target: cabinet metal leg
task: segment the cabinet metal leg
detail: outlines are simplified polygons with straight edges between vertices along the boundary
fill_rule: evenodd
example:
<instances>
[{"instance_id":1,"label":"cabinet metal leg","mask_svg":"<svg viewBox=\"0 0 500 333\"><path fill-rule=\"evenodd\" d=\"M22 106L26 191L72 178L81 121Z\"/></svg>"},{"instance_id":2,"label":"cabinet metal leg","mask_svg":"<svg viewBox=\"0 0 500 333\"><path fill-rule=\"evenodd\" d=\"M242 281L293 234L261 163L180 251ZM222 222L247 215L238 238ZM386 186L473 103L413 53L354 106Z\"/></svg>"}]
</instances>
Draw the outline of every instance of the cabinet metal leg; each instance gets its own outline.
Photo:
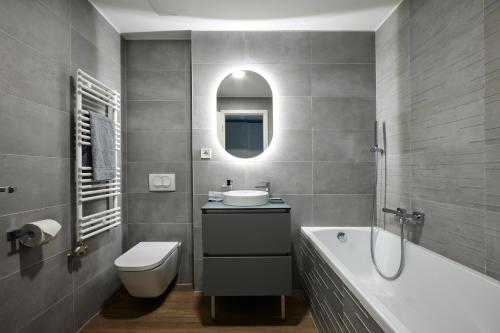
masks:
<instances>
[{"instance_id":1,"label":"cabinet metal leg","mask_svg":"<svg viewBox=\"0 0 500 333\"><path fill-rule=\"evenodd\" d=\"M285 296L283 295L281 295L281 320L285 320L285 310L286 312L285 305Z\"/></svg>"},{"instance_id":2,"label":"cabinet metal leg","mask_svg":"<svg viewBox=\"0 0 500 333\"><path fill-rule=\"evenodd\" d=\"M215 320L215 296L211 296L211 319L214 320Z\"/></svg>"}]
</instances>

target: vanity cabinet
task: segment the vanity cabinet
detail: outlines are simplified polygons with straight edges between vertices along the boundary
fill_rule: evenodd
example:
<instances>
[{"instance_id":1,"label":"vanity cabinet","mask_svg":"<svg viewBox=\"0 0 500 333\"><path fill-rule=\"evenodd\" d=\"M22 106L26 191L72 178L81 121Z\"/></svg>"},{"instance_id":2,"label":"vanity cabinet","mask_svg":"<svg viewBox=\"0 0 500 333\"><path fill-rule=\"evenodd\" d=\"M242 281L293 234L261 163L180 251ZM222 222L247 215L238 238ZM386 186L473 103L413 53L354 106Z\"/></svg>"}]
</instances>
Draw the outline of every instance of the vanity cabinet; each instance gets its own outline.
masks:
<instances>
[{"instance_id":1,"label":"vanity cabinet","mask_svg":"<svg viewBox=\"0 0 500 333\"><path fill-rule=\"evenodd\" d=\"M227 206L221 203L210 202L202 207L203 275L203 293L207 296L212 296L212 306L214 306L215 296L282 296L282 306L284 306L284 296L292 293L291 229L290 222L290 207L285 204L268 204L260 206L246 207Z\"/></svg>"}]
</instances>

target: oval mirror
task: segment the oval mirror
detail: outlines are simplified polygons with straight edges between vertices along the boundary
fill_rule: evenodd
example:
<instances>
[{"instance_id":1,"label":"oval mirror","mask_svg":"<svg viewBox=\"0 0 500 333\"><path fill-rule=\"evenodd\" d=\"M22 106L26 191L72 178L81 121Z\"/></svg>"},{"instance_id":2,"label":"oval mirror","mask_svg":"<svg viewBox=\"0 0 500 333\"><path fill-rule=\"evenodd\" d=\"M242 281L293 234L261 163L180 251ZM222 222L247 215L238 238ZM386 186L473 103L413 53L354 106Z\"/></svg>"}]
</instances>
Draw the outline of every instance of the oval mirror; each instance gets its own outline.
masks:
<instances>
[{"instance_id":1,"label":"oval mirror","mask_svg":"<svg viewBox=\"0 0 500 333\"><path fill-rule=\"evenodd\" d=\"M219 141L226 151L234 156L242 158L249 158L254 157L262 153L269 145L272 139L273 133L273 100L272 91L267 81L261 76L253 71L245 70L239 70L230 74L224 78L218 88L217 95L217 133Z\"/></svg>"}]
</instances>

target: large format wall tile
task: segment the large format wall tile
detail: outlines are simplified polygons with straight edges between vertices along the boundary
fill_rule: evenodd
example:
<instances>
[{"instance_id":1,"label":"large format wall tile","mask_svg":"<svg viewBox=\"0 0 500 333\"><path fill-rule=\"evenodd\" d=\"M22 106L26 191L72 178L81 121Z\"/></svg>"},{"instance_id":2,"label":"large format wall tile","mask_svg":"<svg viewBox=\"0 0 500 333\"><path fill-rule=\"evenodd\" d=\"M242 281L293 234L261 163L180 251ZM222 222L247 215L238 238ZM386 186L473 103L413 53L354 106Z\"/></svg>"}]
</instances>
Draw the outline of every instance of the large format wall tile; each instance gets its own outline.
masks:
<instances>
[{"instance_id":1,"label":"large format wall tile","mask_svg":"<svg viewBox=\"0 0 500 333\"><path fill-rule=\"evenodd\" d=\"M351 162L315 162L313 170L314 184L314 194L368 194L373 193L374 183L374 164L369 162L349 163Z\"/></svg>"},{"instance_id":2,"label":"large format wall tile","mask_svg":"<svg viewBox=\"0 0 500 333\"><path fill-rule=\"evenodd\" d=\"M129 224L127 228L127 249L142 241L182 241L183 245L178 283L188 283L192 281L192 272L193 268L191 234L192 216L191 181L191 137L190 133L191 123L191 91L190 70L191 58L189 41L140 40L142 41L127 41L125 45L127 98L127 196L126 205ZM149 192L148 178L150 173L176 173L176 192Z\"/></svg>"},{"instance_id":3,"label":"large format wall tile","mask_svg":"<svg viewBox=\"0 0 500 333\"><path fill-rule=\"evenodd\" d=\"M375 63L375 37L374 33L360 32L311 32L312 63L318 64L337 63Z\"/></svg>"},{"instance_id":4,"label":"large format wall tile","mask_svg":"<svg viewBox=\"0 0 500 333\"><path fill-rule=\"evenodd\" d=\"M336 194L325 194L323 195L314 195L314 204L313 208L314 220L314 226L370 226L373 203L373 195L369 194L352 195Z\"/></svg>"},{"instance_id":5,"label":"large format wall tile","mask_svg":"<svg viewBox=\"0 0 500 333\"><path fill-rule=\"evenodd\" d=\"M18 190L11 195L3 197L0 203L0 215L10 214L18 212L70 203L71 162L69 158L58 158L31 156L10 155L0 155L0 184L11 184L18 187Z\"/></svg>"},{"instance_id":6,"label":"large format wall tile","mask_svg":"<svg viewBox=\"0 0 500 333\"><path fill-rule=\"evenodd\" d=\"M32 266L25 270L13 274L0 280L0 296L3 301L0 307L0 319L2 323L2 329L6 332L12 332L22 327L26 322L27 318L33 318L38 314L72 292L72 278L68 262L66 252L58 255Z\"/></svg>"},{"instance_id":7,"label":"large format wall tile","mask_svg":"<svg viewBox=\"0 0 500 333\"><path fill-rule=\"evenodd\" d=\"M18 332L21 333L30 333L34 332L41 333L51 333L55 332L66 333L72 333L75 329L73 320L69 320L73 315L73 305L74 299L73 294L69 294L57 303L48 308L44 312L21 328Z\"/></svg>"},{"instance_id":8,"label":"large format wall tile","mask_svg":"<svg viewBox=\"0 0 500 333\"><path fill-rule=\"evenodd\" d=\"M180 100L178 101L129 101L127 107L127 127L128 131L140 131L185 130L186 128L186 101Z\"/></svg>"},{"instance_id":9,"label":"large format wall tile","mask_svg":"<svg viewBox=\"0 0 500 333\"><path fill-rule=\"evenodd\" d=\"M127 70L127 95L129 100L149 100L153 101L164 100L184 100L186 96L186 80L185 71L133 71Z\"/></svg>"},{"instance_id":10,"label":"large format wall tile","mask_svg":"<svg viewBox=\"0 0 500 333\"><path fill-rule=\"evenodd\" d=\"M136 71L146 70L183 70L187 69L186 48L188 42L184 41L156 40L131 40L126 42L127 69Z\"/></svg>"},{"instance_id":11,"label":"large format wall tile","mask_svg":"<svg viewBox=\"0 0 500 333\"><path fill-rule=\"evenodd\" d=\"M88 241L92 250L88 257L72 260L67 257L71 246L74 203L72 168L74 164L71 100L76 69L81 68L120 92L121 86L121 69L120 36L88 1L59 0L19 1L8 0L0 3L0 170L0 185L12 185L18 187L15 193L3 196L0 205L0 229L3 235L30 222L53 218L63 226L54 240L39 247L29 248L3 239L0 245L0 292L4 308L0 310L3 332L75 332L86 320L75 323L75 304L83 301L75 290L84 282L90 285L96 281L96 274L106 278L117 275L114 269L110 270L115 258L123 252L123 241L121 227ZM87 319L98 311L103 303L96 300L96 295L104 301L110 298L119 285L117 279L114 287L103 286L97 294L93 291L84 295L92 306L88 308Z\"/></svg>"},{"instance_id":12,"label":"large format wall tile","mask_svg":"<svg viewBox=\"0 0 500 333\"><path fill-rule=\"evenodd\" d=\"M0 152L10 154L42 156L61 157L70 157L70 115L68 112L64 112L35 103L29 101L25 99L6 94L0 92ZM37 131L33 132L33 122L37 127Z\"/></svg>"},{"instance_id":13,"label":"large format wall tile","mask_svg":"<svg viewBox=\"0 0 500 333\"><path fill-rule=\"evenodd\" d=\"M227 64L242 63L244 58L244 33L239 31L229 32L207 32L198 31L192 33L192 64Z\"/></svg>"},{"instance_id":14,"label":"large format wall tile","mask_svg":"<svg viewBox=\"0 0 500 333\"><path fill-rule=\"evenodd\" d=\"M426 215L424 227L409 229L409 237L423 246L445 256L498 279L500 275L498 209L500 187L498 177L499 164L497 103L500 87L498 83L500 39L500 7L497 1L428 1L406 0L376 32L377 82L377 118L387 123L387 175L383 175L382 164L379 173L387 179L387 186L383 189L383 181L379 181L379 207L400 205L411 209L423 211ZM397 232L396 224L382 214L378 214L380 222L389 230Z\"/></svg>"},{"instance_id":15,"label":"large format wall tile","mask_svg":"<svg viewBox=\"0 0 500 333\"><path fill-rule=\"evenodd\" d=\"M62 63L66 63L69 61L70 41L70 37L68 28L69 8L66 1L52 1L53 8L48 8L39 1L34 2L29 0L4 1L0 15L0 29L6 33L25 43L34 49L45 55ZM18 24L23 21L26 24ZM57 10L58 14L54 11Z\"/></svg>"},{"instance_id":16,"label":"large format wall tile","mask_svg":"<svg viewBox=\"0 0 500 333\"><path fill-rule=\"evenodd\" d=\"M344 33L322 32L275 32L262 31L237 33L213 32L192 32L193 69L192 150L194 196L193 200L194 250L194 281L196 289L201 289L202 263L201 224L201 206L206 202L208 191L219 190L226 179L233 179L233 189L252 188L264 181L270 181L273 194L282 197L291 204L292 214L294 256L297 260L298 232L301 226L313 225L333 225L328 221L321 220L332 209L339 214L348 210L337 206L346 204L339 200L316 206L313 192L318 187L327 193L336 193L330 187L340 184L342 193L373 193L371 182L364 180L373 177L372 157L367 151L370 146L375 116L374 34L369 32ZM273 139L268 149L261 155L249 161L237 159L227 154L218 142L215 127L215 93L221 79L242 65L262 74L272 86L274 96L274 124ZM320 174L315 172L314 161L369 162L364 164L345 163L344 175L351 169L356 171L350 180L336 179L334 184L328 183L330 169ZM366 206L349 216L346 222L350 225L366 225L371 215L371 196L360 195L361 204ZM200 159L200 149L204 147L212 147L212 159L208 161ZM299 287L295 263L294 259L294 287ZM232 41L233 49L225 51Z\"/></svg>"},{"instance_id":17,"label":"large format wall tile","mask_svg":"<svg viewBox=\"0 0 500 333\"><path fill-rule=\"evenodd\" d=\"M338 97L334 98L328 97L312 97L312 123L314 129L333 130L373 130L373 123L375 120L375 98L352 98Z\"/></svg>"},{"instance_id":18,"label":"large format wall tile","mask_svg":"<svg viewBox=\"0 0 500 333\"><path fill-rule=\"evenodd\" d=\"M129 223L187 223L188 217L187 215L188 197L187 193L171 192L172 193L162 192L156 193L153 192L149 193L130 193L128 196L128 203Z\"/></svg>"},{"instance_id":19,"label":"large format wall tile","mask_svg":"<svg viewBox=\"0 0 500 333\"><path fill-rule=\"evenodd\" d=\"M187 148L188 136L185 132L173 131L132 131L127 133L128 154L128 162L134 162L147 161L152 162L187 161Z\"/></svg>"},{"instance_id":20,"label":"large format wall tile","mask_svg":"<svg viewBox=\"0 0 500 333\"><path fill-rule=\"evenodd\" d=\"M315 97L375 97L375 79L374 64L335 64L329 65L318 64L312 65L311 80L311 94Z\"/></svg>"},{"instance_id":21,"label":"large format wall tile","mask_svg":"<svg viewBox=\"0 0 500 333\"><path fill-rule=\"evenodd\" d=\"M310 64L311 54L309 32L265 31L248 31L244 33L245 49L245 63L301 63Z\"/></svg>"}]
</instances>

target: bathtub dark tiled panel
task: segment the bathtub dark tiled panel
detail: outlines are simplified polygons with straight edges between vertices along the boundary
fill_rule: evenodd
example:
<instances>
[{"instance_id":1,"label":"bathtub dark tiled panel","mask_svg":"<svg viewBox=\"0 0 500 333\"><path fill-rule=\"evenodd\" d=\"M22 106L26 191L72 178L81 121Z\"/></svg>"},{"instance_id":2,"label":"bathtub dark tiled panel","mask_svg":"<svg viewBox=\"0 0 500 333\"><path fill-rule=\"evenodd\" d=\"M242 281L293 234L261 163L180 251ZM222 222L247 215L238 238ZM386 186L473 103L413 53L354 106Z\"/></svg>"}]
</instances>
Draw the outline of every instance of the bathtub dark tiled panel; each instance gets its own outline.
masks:
<instances>
[{"instance_id":1,"label":"bathtub dark tiled panel","mask_svg":"<svg viewBox=\"0 0 500 333\"><path fill-rule=\"evenodd\" d=\"M309 307L316 325L320 333L342 333L346 332L369 333L383 333L383 331L367 311L345 285L321 256L307 237L303 233L300 236L300 248L301 264L300 271L304 290Z\"/></svg>"},{"instance_id":2,"label":"bathtub dark tiled panel","mask_svg":"<svg viewBox=\"0 0 500 333\"><path fill-rule=\"evenodd\" d=\"M381 213L381 206L409 208L427 213L423 228L410 228L409 237L423 246L471 268L499 279L500 275L500 168L500 2L477 0L405 0L376 32L376 69L377 119L387 123L387 175L378 179L378 221L390 231L398 232L398 225L392 218ZM382 185L385 179L387 183L386 192ZM382 176L382 164L377 172Z\"/></svg>"}]
</instances>

